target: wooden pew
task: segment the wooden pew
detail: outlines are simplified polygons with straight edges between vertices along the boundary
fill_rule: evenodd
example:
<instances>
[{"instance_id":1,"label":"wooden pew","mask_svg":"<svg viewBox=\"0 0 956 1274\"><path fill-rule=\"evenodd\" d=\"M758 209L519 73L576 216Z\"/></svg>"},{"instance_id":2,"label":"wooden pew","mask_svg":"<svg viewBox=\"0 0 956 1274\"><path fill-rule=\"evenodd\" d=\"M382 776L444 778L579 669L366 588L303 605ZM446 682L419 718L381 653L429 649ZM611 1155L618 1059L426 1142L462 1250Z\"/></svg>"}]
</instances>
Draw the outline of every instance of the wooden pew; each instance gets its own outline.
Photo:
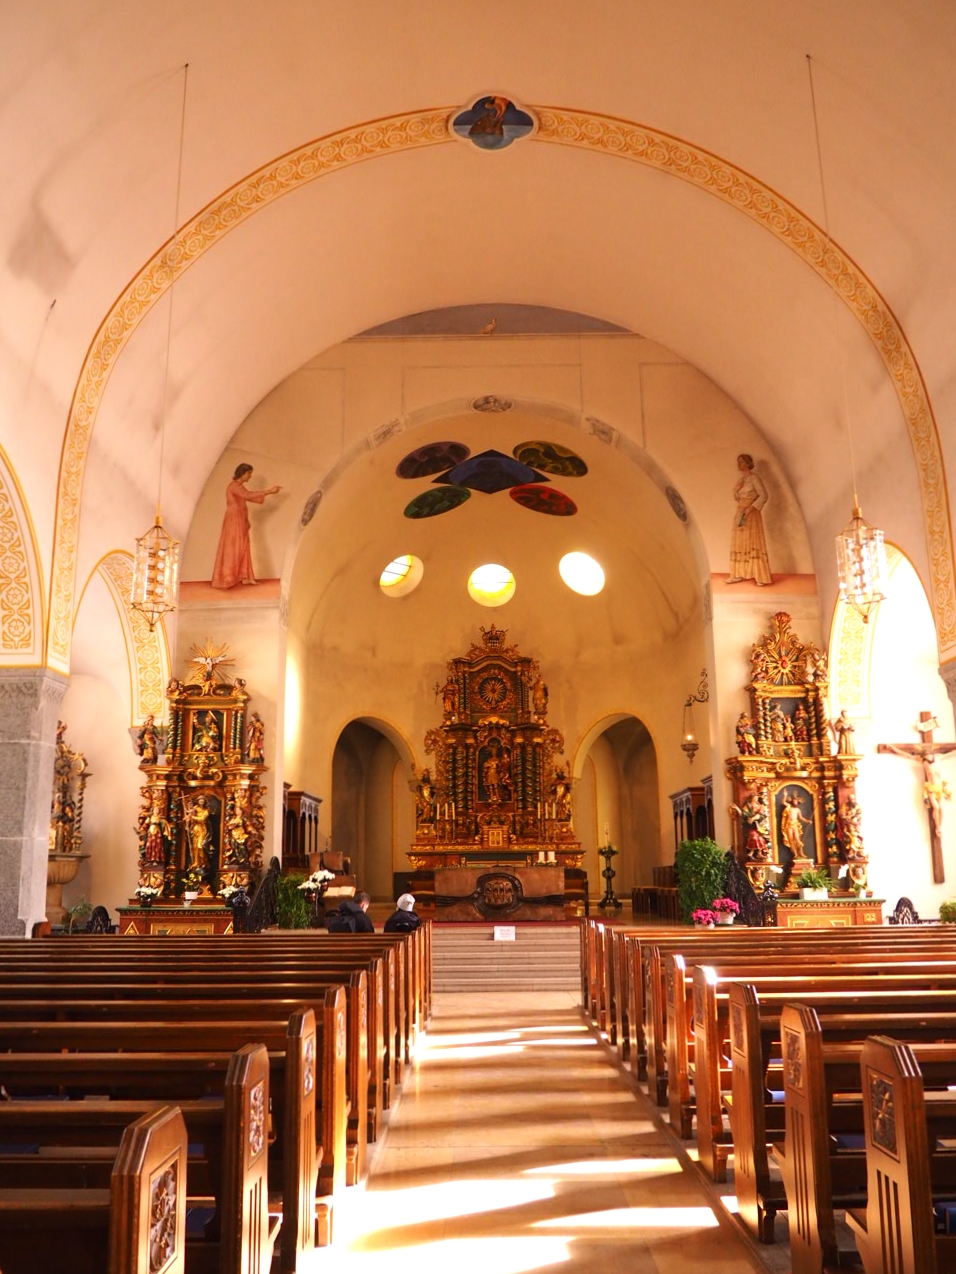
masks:
<instances>
[{"instance_id":1,"label":"wooden pew","mask_svg":"<svg viewBox=\"0 0 956 1274\"><path fill-rule=\"evenodd\" d=\"M383 993L383 1032L387 1041L381 1097L371 1104L377 1114L390 1102L390 1086L400 1084L402 1067L412 1051L414 1037L428 1016L431 979L430 928L427 924L413 934L383 935L329 935L305 930L303 938L278 935L233 936L219 941L206 938L128 937L116 946L88 940L69 940L70 959L82 954L92 962L117 968L125 961L134 977L145 954L168 968L169 942L175 942L177 954L190 953L196 962L226 961L238 969L253 961L257 976L262 966L277 970L290 962L313 971L320 965L348 966L381 957L386 964L388 983ZM62 939L12 947L0 942L0 965L6 964L8 952L17 968L39 970L40 963L66 958ZM34 947L34 952L24 952L23 947Z\"/></svg>"},{"instance_id":2,"label":"wooden pew","mask_svg":"<svg viewBox=\"0 0 956 1274\"><path fill-rule=\"evenodd\" d=\"M185 1274L186 1129L178 1109L166 1106L143 1115L124 1130L111 1174L110 1188L37 1190L16 1188L0 1188L0 1261L5 1274L34 1274L38 1270L64 1269L63 1256L67 1252L71 1274L147 1274L151 1269L162 1268L165 1274ZM151 1266L151 1252L157 1260Z\"/></svg>"},{"instance_id":3,"label":"wooden pew","mask_svg":"<svg viewBox=\"0 0 956 1274\"><path fill-rule=\"evenodd\" d=\"M857 1087L859 1052L866 1035L888 1023L911 1038L914 1047L934 1065L933 1077L944 1080L952 1075L952 1049L934 1042L956 1037L956 1014L912 1012L913 998L901 1000L898 1006L869 1009L864 1003L854 1012L818 1012L803 1005L795 1018L791 1006L761 1006L754 986L736 985L730 988L731 1014L732 1093L729 1102L733 1143L735 1192L741 1219L762 1242L773 1242L774 1213L787 1207L788 1192L804 1201L791 1218L791 1244L795 1267L814 1268L820 1257L819 1233L833 1234L832 1207L828 1202L829 1215L819 1219L817 1201L810 1208L806 1180L829 1181L824 1163L832 1151L827 1134L860 1127L861 1116L844 1103L834 1117L829 1107L834 1092ZM787 1188L770 1172L768 1143L782 1138L787 1122L802 1121L797 1140L803 1158L779 1152L781 1164L786 1156L796 1182ZM805 1080L802 1089L789 1095L791 1112L770 1091L786 1089L787 1051L800 1060L798 1068ZM840 1164L841 1183L848 1185L847 1166L852 1167L852 1157L844 1154ZM862 1188L862 1166L858 1162L855 1188ZM785 1019L791 1043L783 1043Z\"/></svg>"},{"instance_id":4,"label":"wooden pew","mask_svg":"<svg viewBox=\"0 0 956 1274\"><path fill-rule=\"evenodd\" d=\"M326 1067L334 1067L333 1048L338 1045L333 1033L326 1037L326 1019L336 1012L326 999L340 984L326 985L315 979L282 988L293 993L265 1000L233 999L238 989L225 981L194 985L187 980L177 986L93 984L45 984L25 982L15 989L0 984L0 1046L4 1040L3 1023L32 1021L89 1022L147 1022L157 1017L187 1021L194 1024L245 1021L248 1033L259 1034L259 1023L267 1024L274 1033L303 1002L320 1016L316 1029L318 1052ZM334 1176L334 1157L337 1140L336 1110L343 1106L346 1112L346 1145L343 1168L345 1184L352 1185L364 1177L367 1165L369 1080L368 1075L368 1041L360 1015L365 1005L365 972L352 971L347 993L346 1032L346 1078L344 1095L332 1094L332 1107L322 1109L321 1093L317 1102L322 1110L322 1134L329 1149L325 1177Z\"/></svg>"},{"instance_id":5,"label":"wooden pew","mask_svg":"<svg viewBox=\"0 0 956 1274\"><path fill-rule=\"evenodd\" d=\"M878 1109L883 1134L889 1134L887 1094L894 1087L892 1070L881 1079L869 1067L866 1088L860 1092L861 1061L865 1040L850 1046L830 1046L825 1033L827 1028L807 1005L787 1005L782 1015L783 1073L786 1102L786 1135L784 1147L774 1149L780 1160L788 1201L791 1261L794 1274L818 1274L839 1264L833 1208L851 1206L864 1198L867 1187L867 1162L861 1151L841 1150L834 1137L862 1133L868 1119L872 1130L874 1108ZM914 1160L903 1168L902 1177L912 1168L922 1168L927 1213L931 1215L930 1155L926 1138L927 1119L931 1119L933 1145L937 1137L952 1138L956 1130L956 1104L945 1090L956 1065L956 1029L949 1043L925 1049L914 1043L909 1051L917 1078L921 1072L914 1059L919 1056L924 1073L943 1089L935 1102L927 1097L922 1103L923 1143L914 1147ZM899 1199L883 1184L875 1183L874 1218L883 1210L888 1233L897 1243L896 1224L905 1217L910 1225L919 1219L899 1211ZM940 1183L951 1199L956 1183L956 1157L950 1151L939 1161ZM915 1099L916 1088L900 1088L900 1120L906 1124L906 1103ZM884 1019L895 1032L907 1014ZM901 1268L888 1250L889 1268L895 1274ZM931 1265L909 1267L917 1274L925 1274ZM868 1247L878 1244L879 1222ZM916 1025L916 1036L924 1032Z\"/></svg>"},{"instance_id":6,"label":"wooden pew","mask_svg":"<svg viewBox=\"0 0 956 1274\"><path fill-rule=\"evenodd\" d=\"M17 1051L0 1053L0 1080L9 1096L34 1096L57 1090L77 1099L92 1093L122 1098L195 1099L210 1095L223 1095L227 1109L222 1137L222 1214L225 1219L229 1179L226 1172L239 1153L230 1145L243 1137L234 1114L230 1123L226 1095L235 1063L230 1053L236 1042L254 1028L274 1047L271 1054L260 1043L261 1062L272 1075L275 1119L279 1142L273 1170L275 1190L283 1196L286 1222L282 1239L282 1268L294 1270L315 1244L317 1215L319 1242L330 1241L331 1203L315 1201L319 1162L325 1154L316 1144L316 1105L319 1092L330 1107L344 1105L344 1055L343 1050L344 994L341 987L329 992L333 1026L329 1034L331 1066L318 1050L316 1026L312 1009L295 1012L283 1032L267 1023L196 1023L173 1019L155 1022L33 1022L0 1024L0 1047L13 1046ZM338 1141L339 1173L330 1169L320 1189L328 1193L343 1185L345 1112L339 1114L334 1134ZM160 1048L172 1041L181 1052ZM42 1052L26 1052L24 1044Z\"/></svg>"},{"instance_id":7,"label":"wooden pew","mask_svg":"<svg viewBox=\"0 0 956 1274\"><path fill-rule=\"evenodd\" d=\"M946 964L956 957L956 945L933 946L927 949L923 944L899 943L895 940L873 943L833 941L833 934L827 947L815 939L807 943L803 934L796 934L781 946L776 940L762 941L760 937L767 930L752 930L753 938L740 945L734 940L716 940L712 943L691 946L675 941L666 946L646 945L643 949L644 1032L646 1053L646 1072L649 1092L659 1105L668 1105L667 1018L672 1009L667 998L666 957L680 955L682 946L685 950L685 964L695 962L691 951L705 952L703 963L729 970L735 966L745 980L752 973L809 972L829 966L870 965L923 964L919 956L924 955L927 966L939 959Z\"/></svg>"},{"instance_id":8,"label":"wooden pew","mask_svg":"<svg viewBox=\"0 0 956 1274\"><path fill-rule=\"evenodd\" d=\"M716 1181L724 1180L727 1158L735 1146L722 1125L727 1089L732 1086L730 1072L732 1023L731 980L746 976L755 994L759 994L761 1009L771 1023L787 1001L798 995L822 1011L841 1011L849 1016L866 1013L882 1004L892 1013L909 996L925 1011L956 1013L956 971L947 963L882 966L848 961L837 967L807 961L786 975L755 974L753 965L723 965L723 978L710 965L693 968L693 1063L689 1062L687 1008L682 992L686 975L681 956L668 957L668 976L677 983L668 996L668 1098L672 1124L685 1138L691 1135L691 1119L695 1116L700 1166Z\"/></svg>"},{"instance_id":9,"label":"wooden pew","mask_svg":"<svg viewBox=\"0 0 956 1274\"><path fill-rule=\"evenodd\" d=\"M611 982L603 993L608 1002L607 1015L612 1018L619 1047L640 1080L647 1078L646 1060L643 951L657 947L662 956L675 951L689 957L692 952L701 950L744 953L762 950L776 963L798 949L813 952L876 950L886 952L889 959L904 958L907 952L934 952L956 954L956 936L944 926L929 926L923 929L891 927L840 931L791 931L733 926L708 932L687 926L675 929L634 927L622 925L602 926L603 934L596 932L600 922L588 922L582 929L582 958L592 963L598 958L591 954L600 940L611 945L611 954L605 961L603 979ZM592 971L582 970L582 983L598 996L602 983ZM660 998L664 996L663 962L659 962ZM660 1085L660 1099L663 1104L664 1085ZM583 1001L587 1010L588 997L583 990ZM663 1073L664 1061L662 1050L659 1061Z\"/></svg>"},{"instance_id":10,"label":"wooden pew","mask_svg":"<svg viewBox=\"0 0 956 1274\"><path fill-rule=\"evenodd\" d=\"M175 1002L204 998L224 1002L248 994L250 981L254 980L254 990L275 998L275 1007L287 1013L300 1002L313 1002L321 1021L322 1005L313 999L329 987L345 983L347 1003L347 1089L350 1103L348 1169L350 1181L359 1180L365 1173L366 1142L375 1139L386 1101L382 974L382 959L366 960L362 968L354 968L355 961L344 960L327 970L298 970L282 965L277 973L258 966L252 971L243 961L235 964L201 958L179 959L172 970L156 951L120 967L108 960L94 964L72 963L59 969L44 962L39 965L39 975L30 976L28 967L0 968L0 1001L47 996L57 1006L73 1000L90 999L92 1014L94 1000L110 1000L126 996ZM369 981L374 979L374 994L369 994ZM7 1015L17 1016L12 1007Z\"/></svg>"},{"instance_id":11,"label":"wooden pew","mask_svg":"<svg viewBox=\"0 0 956 1274\"><path fill-rule=\"evenodd\" d=\"M927 1113L921 1069L914 1051L905 1044L886 1037L874 1037L865 1042L861 1058L861 1090L863 1097L867 1175L867 1203L865 1212L849 1211L847 1217L867 1274L942 1274L956 1267L956 1235L934 1233L932 1203L941 1192L951 1200L956 1186L956 1164L953 1153L934 1154L927 1128Z\"/></svg>"}]
</instances>

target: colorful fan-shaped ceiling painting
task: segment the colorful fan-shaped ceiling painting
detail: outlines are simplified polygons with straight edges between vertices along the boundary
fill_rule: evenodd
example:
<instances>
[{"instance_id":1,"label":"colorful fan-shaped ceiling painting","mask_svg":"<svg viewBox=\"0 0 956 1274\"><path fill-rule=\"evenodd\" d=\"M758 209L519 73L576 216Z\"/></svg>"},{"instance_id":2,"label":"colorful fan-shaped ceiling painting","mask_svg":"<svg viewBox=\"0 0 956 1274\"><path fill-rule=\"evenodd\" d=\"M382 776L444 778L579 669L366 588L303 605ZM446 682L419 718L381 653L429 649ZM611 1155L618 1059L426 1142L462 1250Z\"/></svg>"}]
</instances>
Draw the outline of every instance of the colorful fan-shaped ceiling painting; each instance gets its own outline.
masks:
<instances>
[{"instance_id":1,"label":"colorful fan-shaped ceiling painting","mask_svg":"<svg viewBox=\"0 0 956 1274\"><path fill-rule=\"evenodd\" d=\"M556 488L548 486L531 484L511 488L510 497L522 507L535 512L556 516L571 516L577 513L577 506L570 498Z\"/></svg>"},{"instance_id":2,"label":"colorful fan-shaped ceiling painting","mask_svg":"<svg viewBox=\"0 0 956 1274\"><path fill-rule=\"evenodd\" d=\"M575 501L551 485L550 475L577 478L589 472L586 463L572 451L557 444L544 441L525 442L515 447L511 456L492 449L471 456L469 446L459 442L443 441L424 445L407 454L396 467L397 476L404 479L432 478L433 486L410 501L403 512L407 518L417 519L431 517L448 512L466 502L474 491L489 496L506 490L520 507L552 516L571 516L577 512Z\"/></svg>"},{"instance_id":3,"label":"colorful fan-shaped ceiling painting","mask_svg":"<svg viewBox=\"0 0 956 1274\"><path fill-rule=\"evenodd\" d=\"M522 463L553 475L568 477L581 477L588 473L588 467L584 460L571 450L558 444L537 440L521 443L513 449L513 455Z\"/></svg>"},{"instance_id":4,"label":"colorful fan-shaped ceiling painting","mask_svg":"<svg viewBox=\"0 0 956 1274\"><path fill-rule=\"evenodd\" d=\"M412 519L420 519L436 516L450 511L467 501L472 493L464 487L446 486L439 488L432 488L415 497L405 508L404 515Z\"/></svg>"},{"instance_id":5,"label":"colorful fan-shaped ceiling painting","mask_svg":"<svg viewBox=\"0 0 956 1274\"><path fill-rule=\"evenodd\" d=\"M411 479L426 477L445 471L465 460L470 452L470 448L461 443L450 441L440 441L424 445L407 454L398 465L396 471L399 477Z\"/></svg>"}]
</instances>

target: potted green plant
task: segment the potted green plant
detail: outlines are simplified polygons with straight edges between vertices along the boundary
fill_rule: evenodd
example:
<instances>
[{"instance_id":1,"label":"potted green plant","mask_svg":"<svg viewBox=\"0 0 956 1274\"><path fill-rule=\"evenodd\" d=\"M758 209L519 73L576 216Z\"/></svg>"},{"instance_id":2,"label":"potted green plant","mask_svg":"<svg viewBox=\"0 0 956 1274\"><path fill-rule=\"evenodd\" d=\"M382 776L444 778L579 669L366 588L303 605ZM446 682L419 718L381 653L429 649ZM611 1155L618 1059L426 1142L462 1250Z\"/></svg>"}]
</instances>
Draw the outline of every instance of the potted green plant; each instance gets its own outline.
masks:
<instances>
[{"instance_id":1,"label":"potted green plant","mask_svg":"<svg viewBox=\"0 0 956 1274\"><path fill-rule=\"evenodd\" d=\"M87 899L82 898L67 910L67 933L73 933L85 927L93 910L92 905Z\"/></svg>"},{"instance_id":2,"label":"potted green plant","mask_svg":"<svg viewBox=\"0 0 956 1274\"><path fill-rule=\"evenodd\" d=\"M831 880L829 872L825 867L815 867L804 870L797 878L796 882L801 899L825 900L828 896L828 891Z\"/></svg>"},{"instance_id":3,"label":"potted green plant","mask_svg":"<svg viewBox=\"0 0 956 1274\"><path fill-rule=\"evenodd\" d=\"M675 857L675 864L682 915L685 922L691 923L694 911L703 909L710 910L713 899L725 893L728 867L726 852L709 838L682 841Z\"/></svg>"},{"instance_id":4,"label":"potted green plant","mask_svg":"<svg viewBox=\"0 0 956 1274\"><path fill-rule=\"evenodd\" d=\"M276 921L279 929L301 929L308 928L312 911L311 901L301 886L306 878L301 874L291 874L279 875L276 884Z\"/></svg>"},{"instance_id":5,"label":"potted green plant","mask_svg":"<svg viewBox=\"0 0 956 1274\"><path fill-rule=\"evenodd\" d=\"M941 922L946 923L956 923L956 899L947 899L942 902L939 907L939 917Z\"/></svg>"}]
</instances>

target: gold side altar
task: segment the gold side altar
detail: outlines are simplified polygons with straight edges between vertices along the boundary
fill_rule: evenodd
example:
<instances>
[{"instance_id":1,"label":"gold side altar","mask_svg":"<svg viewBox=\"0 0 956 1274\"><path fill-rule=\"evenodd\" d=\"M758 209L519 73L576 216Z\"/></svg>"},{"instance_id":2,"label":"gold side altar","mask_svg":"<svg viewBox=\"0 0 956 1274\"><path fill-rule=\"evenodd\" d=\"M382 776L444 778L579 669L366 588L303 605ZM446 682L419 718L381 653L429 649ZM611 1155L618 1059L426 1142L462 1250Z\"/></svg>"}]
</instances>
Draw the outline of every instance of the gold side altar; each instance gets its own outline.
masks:
<instances>
[{"instance_id":1,"label":"gold side altar","mask_svg":"<svg viewBox=\"0 0 956 1274\"><path fill-rule=\"evenodd\" d=\"M416 793L416 836L407 858L415 870L491 866L522 868L544 865L579 869L584 855L572 827L571 777L562 756L564 736L548 723L548 689L537 662L506 643L507 632L492 626L465 655L448 661L445 685L434 688L442 703L442 724L425 735L425 752L435 758L434 765L413 776Z\"/></svg>"},{"instance_id":2,"label":"gold side altar","mask_svg":"<svg viewBox=\"0 0 956 1274\"><path fill-rule=\"evenodd\" d=\"M261 777L264 771L264 726L257 712L250 712L245 679L223 675L225 667L233 663L225 646L206 645L194 647L185 681L173 677L168 686L169 725L157 726L149 716L139 733L140 770L145 780L137 830L139 842L139 886L128 907L120 909L120 933L227 933L233 930L234 913L227 901L250 893L261 869L265 823Z\"/></svg>"},{"instance_id":3,"label":"gold side altar","mask_svg":"<svg viewBox=\"0 0 956 1274\"><path fill-rule=\"evenodd\" d=\"M738 755L728 759L726 773L733 785L734 850L756 890L768 885L795 894L795 879L807 869L821 868L830 873L829 892L845 899L866 894L868 861L861 832L862 813L854 791L861 757L853 751L853 725L843 710L832 722L827 716L828 676L825 654L812 644L802 642L791 630L791 617L783 611L771 616L771 631L751 647L750 712L741 712L736 727ZM872 907L846 910L844 923L861 923L861 916L874 912ZM802 928L820 911L800 910Z\"/></svg>"}]
</instances>

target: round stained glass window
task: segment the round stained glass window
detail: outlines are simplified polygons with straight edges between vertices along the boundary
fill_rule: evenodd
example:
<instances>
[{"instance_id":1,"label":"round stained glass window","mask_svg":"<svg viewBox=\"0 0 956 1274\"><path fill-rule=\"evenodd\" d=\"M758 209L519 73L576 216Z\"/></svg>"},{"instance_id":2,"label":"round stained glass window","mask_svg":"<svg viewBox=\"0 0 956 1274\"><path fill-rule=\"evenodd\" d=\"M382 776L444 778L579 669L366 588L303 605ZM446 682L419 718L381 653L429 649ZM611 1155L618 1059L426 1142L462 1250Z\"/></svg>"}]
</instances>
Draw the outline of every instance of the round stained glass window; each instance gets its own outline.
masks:
<instances>
[{"instance_id":1,"label":"round stained glass window","mask_svg":"<svg viewBox=\"0 0 956 1274\"><path fill-rule=\"evenodd\" d=\"M584 552L574 552L564 555L559 564L559 571L562 579L571 590L583 596L595 596L603 590L605 583L605 575L603 569L597 561Z\"/></svg>"},{"instance_id":2,"label":"round stained glass window","mask_svg":"<svg viewBox=\"0 0 956 1274\"><path fill-rule=\"evenodd\" d=\"M422 561L413 555L405 554L392 559L383 570L379 579L380 588L386 596L394 598L405 596L414 590L422 579L424 568Z\"/></svg>"},{"instance_id":3,"label":"round stained glass window","mask_svg":"<svg viewBox=\"0 0 956 1274\"><path fill-rule=\"evenodd\" d=\"M516 585L514 576L507 568L499 564L486 564L475 569L469 577L467 586L469 594L479 604L490 607L495 607L505 604L514 594Z\"/></svg>"}]
</instances>

